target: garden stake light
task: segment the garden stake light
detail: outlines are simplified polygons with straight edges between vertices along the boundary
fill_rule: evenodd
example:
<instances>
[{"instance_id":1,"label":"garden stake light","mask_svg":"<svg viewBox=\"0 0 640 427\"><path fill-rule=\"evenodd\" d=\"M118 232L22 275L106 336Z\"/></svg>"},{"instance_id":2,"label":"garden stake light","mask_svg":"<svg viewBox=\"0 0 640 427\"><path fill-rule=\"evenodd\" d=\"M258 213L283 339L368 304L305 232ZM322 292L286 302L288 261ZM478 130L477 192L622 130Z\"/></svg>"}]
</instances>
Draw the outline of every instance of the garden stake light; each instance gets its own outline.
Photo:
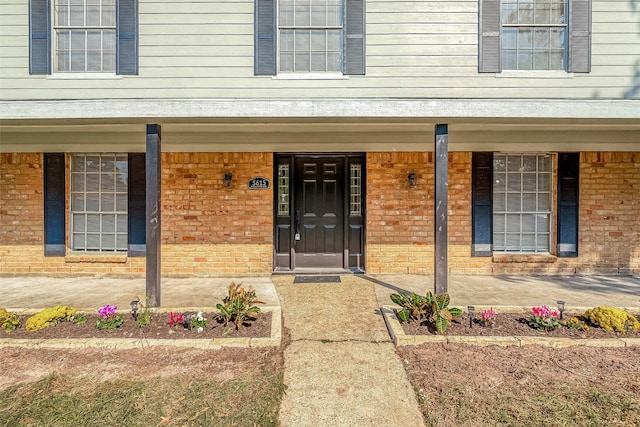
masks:
<instances>
[{"instance_id":1,"label":"garden stake light","mask_svg":"<svg viewBox=\"0 0 640 427\"><path fill-rule=\"evenodd\" d=\"M565 302L560 300L557 301L558 309L558 310L560 314L560 320L564 319L563 318L563 312L565 309Z\"/></svg>"},{"instance_id":2,"label":"garden stake light","mask_svg":"<svg viewBox=\"0 0 640 427\"><path fill-rule=\"evenodd\" d=\"M474 315L475 307L473 306L468 306L468 307L469 327L472 328L472 326Z\"/></svg>"},{"instance_id":3,"label":"garden stake light","mask_svg":"<svg viewBox=\"0 0 640 427\"><path fill-rule=\"evenodd\" d=\"M137 321L138 317L138 313L137 313L139 308L138 306L139 300L135 300L130 302L131 310L131 314L135 321Z\"/></svg>"}]
</instances>

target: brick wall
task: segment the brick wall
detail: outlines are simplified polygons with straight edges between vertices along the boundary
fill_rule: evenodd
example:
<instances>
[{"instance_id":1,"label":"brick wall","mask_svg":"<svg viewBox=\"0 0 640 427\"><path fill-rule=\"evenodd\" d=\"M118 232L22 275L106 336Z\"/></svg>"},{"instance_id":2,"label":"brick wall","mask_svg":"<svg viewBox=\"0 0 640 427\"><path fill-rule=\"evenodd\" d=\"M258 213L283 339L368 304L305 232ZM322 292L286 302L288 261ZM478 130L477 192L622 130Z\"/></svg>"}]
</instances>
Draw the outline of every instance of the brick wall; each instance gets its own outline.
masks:
<instances>
[{"instance_id":1,"label":"brick wall","mask_svg":"<svg viewBox=\"0 0 640 427\"><path fill-rule=\"evenodd\" d=\"M640 274L640 153L582 153L580 178L579 258L557 258L553 255L506 255L496 254L492 257L472 257L470 252L471 236L471 153L451 152L449 156L449 239L448 264L452 274L541 274ZM367 271L371 273L404 273L433 274L433 160L430 153L369 153L367 159L368 184L367 191ZM408 172L416 172L419 184L411 189L407 183ZM557 159L554 168L554 194L556 187Z\"/></svg>"},{"instance_id":2,"label":"brick wall","mask_svg":"<svg viewBox=\"0 0 640 427\"><path fill-rule=\"evenodd\" d=\"M162 273L168 276L212 275L263 274L272 272L273 244L273 190L248 190L248 180L258 176L271 178L273 174L273 153L163 153L162 158ZM223 187L223 177L225 173L232 173L232 183L230 187Z\"/></svg>"}]
</instances>

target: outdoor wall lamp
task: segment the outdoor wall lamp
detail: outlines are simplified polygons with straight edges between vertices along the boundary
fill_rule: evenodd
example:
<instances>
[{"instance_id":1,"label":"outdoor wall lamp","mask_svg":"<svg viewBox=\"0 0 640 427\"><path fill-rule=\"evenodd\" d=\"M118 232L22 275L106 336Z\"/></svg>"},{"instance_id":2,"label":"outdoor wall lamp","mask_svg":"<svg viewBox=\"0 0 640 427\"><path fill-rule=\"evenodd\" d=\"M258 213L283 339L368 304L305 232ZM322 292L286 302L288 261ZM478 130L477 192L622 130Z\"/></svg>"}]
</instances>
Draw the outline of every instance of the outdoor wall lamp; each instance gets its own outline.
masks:
<instances>
[{"instance_id":1,"label":"outdoor wall lamp","mask_svg":"<svg viewBox=\"0 0 640 427\"><path fill-rule=\"evenodd\" d=\"M229 187L231 186L232 178L232 174L230 173L225 173L223 179L223 186L225 187Z\"/></svg>"},{"instance_id":2,"label":"outdoor wall lamp","mask_svg":"<svg viewBox=\"0 0 640 427\"><path fill-rule=\"evenodd\" d=\"M475 307L473 306L468 306L467 309L468 310L469 324L470 328L472 328L472 325L474 317Z\"/></svg>"},{"instance_id":3,"label":"outdoor wall lamp","mask_svg":"<svg viewBox=\"0 0 640 427\"><path fill-rule=\"evenodd\" d=\"M135 321L137 321L138 317L138 313L139 305L138 307L139 300L135 300L130 302L131 310L131 314Z\"/></svg>"},{"instance_id":4,"label":"outdoor wall lamp","mask_svg":"<svg viewBox=\"0 0 640 427\"><path fill-rule=\"evenodd\" d=\"M563 313L565 309L565 302L560 300L557 301L558 310L560 314L560 320L564 319L563 318Z\"/></svg>"},{"instance_id":5,"label":"outdoor wall lamp","mask_svg":"<svg viewBox=\"0 0 640 427\"><path fill-rule=\"evenodd\" d=\"M415 187L417 184L417 178L415 173L414 172L410 172L408 175L408 182L410 187Z\"/></svg>"}]
</instances>

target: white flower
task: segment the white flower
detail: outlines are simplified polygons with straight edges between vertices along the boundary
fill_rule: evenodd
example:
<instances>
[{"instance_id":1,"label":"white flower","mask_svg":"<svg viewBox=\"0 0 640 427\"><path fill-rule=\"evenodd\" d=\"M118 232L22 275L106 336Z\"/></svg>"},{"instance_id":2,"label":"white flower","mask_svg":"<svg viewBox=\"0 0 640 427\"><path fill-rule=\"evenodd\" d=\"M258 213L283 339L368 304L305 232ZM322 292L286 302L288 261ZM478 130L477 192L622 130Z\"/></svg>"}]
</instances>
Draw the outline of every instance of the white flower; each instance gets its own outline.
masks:
<instances>
[{"instance_id":1,"label":"white flower","mask_svg":"<svg viewBox=\"0 0 640 427\"><path fill-rule=\"evenodd\" d=\"M202 327L198 327L197 329L197 333L199 333L203 332L203 328Z\"/></svg>"}]
</instances>

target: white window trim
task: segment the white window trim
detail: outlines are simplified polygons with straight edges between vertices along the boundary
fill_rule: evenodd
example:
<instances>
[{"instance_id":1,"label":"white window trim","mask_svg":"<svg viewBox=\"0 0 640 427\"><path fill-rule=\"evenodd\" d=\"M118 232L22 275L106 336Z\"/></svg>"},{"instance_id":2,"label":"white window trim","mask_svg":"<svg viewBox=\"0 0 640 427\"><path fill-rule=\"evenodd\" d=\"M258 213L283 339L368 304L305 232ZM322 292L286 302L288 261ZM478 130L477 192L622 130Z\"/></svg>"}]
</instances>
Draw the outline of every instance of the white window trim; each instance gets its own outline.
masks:
<instances>
[{"instance_id":1,"label":"white window trim","mask_svg":"<svg viewBox=\"0 0 640 427\"><path fill-rule=\"evenodd\" d=\"M350 75L345 75L341 73L331 72L326 73L310 72L307 73L303 72L279 72L281 73L271 77L274 80L348 80Z\"/></svg>"},{"instance_id":2,"label":"white window trim","mask_svg":"<svg viewBox=\"0 0 640 427\"><path fill-rule=\"evenodd\" d=\"M118 75L114 73L109 72L105 73L99 72L61 72L57 71L52 74L47 75L47 79L56 80L75 80L73 79L82 80L112 80L123 79L122 75Z\"/></svg>"},{"instance_id":3,"label":"white window trim","mask_svg":"<svg viewBox=\"0 0 640 427\"><path fill-rule=\"evenodd\" d=\"M560 70L505 70L495 74L496 77L501 78L510 78L533 79L562 79L573 78L575 74L566 71Z\"/></svg>"}]
</instances>

